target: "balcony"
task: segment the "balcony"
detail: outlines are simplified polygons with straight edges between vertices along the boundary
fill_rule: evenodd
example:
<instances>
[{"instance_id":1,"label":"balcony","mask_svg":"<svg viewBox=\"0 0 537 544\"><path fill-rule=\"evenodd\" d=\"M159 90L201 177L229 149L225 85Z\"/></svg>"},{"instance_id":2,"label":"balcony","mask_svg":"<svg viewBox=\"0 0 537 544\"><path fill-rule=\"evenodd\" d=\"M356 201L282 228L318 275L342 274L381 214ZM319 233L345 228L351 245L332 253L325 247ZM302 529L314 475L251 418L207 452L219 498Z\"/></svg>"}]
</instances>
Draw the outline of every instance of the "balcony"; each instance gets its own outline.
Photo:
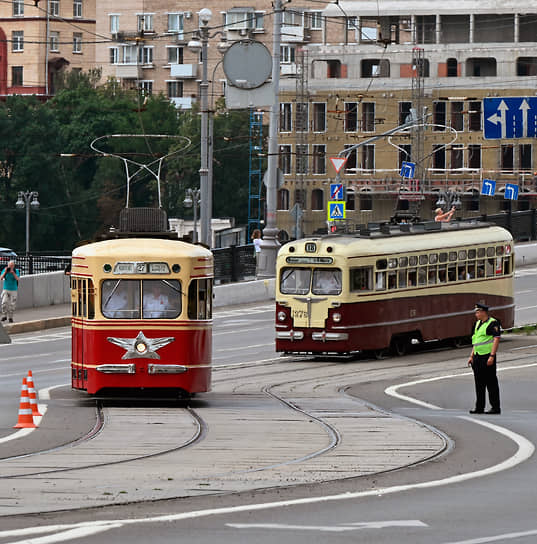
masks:
<instances>
[{"instance_id":1,"label":"balcony","mask_svg":"<svg viewBox=\"0 0 537 544\"><path fill-rule=\"evenodd\" d=\"M170 71L170 76L177 78L196 78L197 74L198 64L172 64Z\"/></svg>"},{"instance_id":2,"label":"balcony","mask_svg":"<svg viewBox=\"0 0 537 544\"><path fill-rule=\"evenodd\" d=\"M281 30L281 43L294 43L303 42L308 39L308 35L307 37L303 26L293 25L282 25Z\"/></svg>"},{"instance_id":3,"label":"balcony","mask_svg":"<svg viewBox=\"0 0 537 544\"><path fill-rule=\"evenodd\" d=\"M291 63L289 64L281 64L280 67L280 71L281 75L285 76L288 75L296 75L297 73L297 67L296 63Z\"/></svg>"},{"instance_id":4,"label":"balcony","mask_svg":"<svg viewBox=\"0 0 537 544\"><path fill-rule=\"evenodd\" d=\"M191 109L193 105L196 101L196 97L174 97L169 99L171 103L173 103L176 108L181 109Z\"/></svg>"},{"instance_id":5,"label":"balcony","mask_svg":"<svg viewBox=\"0 0 537 544\"><path fill-rule=\"evenodd\" d=\"M121 65L116 65L116 77L123 79L134 79L141 78L141 67L137 64L125 64Z\"/></svg>"}]
</instances>

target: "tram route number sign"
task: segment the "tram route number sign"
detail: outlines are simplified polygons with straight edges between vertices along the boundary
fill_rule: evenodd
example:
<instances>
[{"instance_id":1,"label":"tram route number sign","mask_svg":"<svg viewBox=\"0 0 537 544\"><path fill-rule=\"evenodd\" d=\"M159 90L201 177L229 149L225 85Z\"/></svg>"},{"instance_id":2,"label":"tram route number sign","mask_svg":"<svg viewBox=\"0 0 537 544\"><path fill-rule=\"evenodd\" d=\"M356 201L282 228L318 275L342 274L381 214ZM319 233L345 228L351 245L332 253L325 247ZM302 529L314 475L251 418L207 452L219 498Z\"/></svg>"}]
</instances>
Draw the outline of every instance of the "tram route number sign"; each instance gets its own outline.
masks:
<instances>
[{"instance_id":1,"label":"tram route number sign","mask_svg":"<svg viewBox=\"0 0 537 544\"><path fill-rule=\"evenodd\" d=\"M342 220L346 219L346 206L344 201L328 201L328 221Z\"/></svg>"}]
</instances>

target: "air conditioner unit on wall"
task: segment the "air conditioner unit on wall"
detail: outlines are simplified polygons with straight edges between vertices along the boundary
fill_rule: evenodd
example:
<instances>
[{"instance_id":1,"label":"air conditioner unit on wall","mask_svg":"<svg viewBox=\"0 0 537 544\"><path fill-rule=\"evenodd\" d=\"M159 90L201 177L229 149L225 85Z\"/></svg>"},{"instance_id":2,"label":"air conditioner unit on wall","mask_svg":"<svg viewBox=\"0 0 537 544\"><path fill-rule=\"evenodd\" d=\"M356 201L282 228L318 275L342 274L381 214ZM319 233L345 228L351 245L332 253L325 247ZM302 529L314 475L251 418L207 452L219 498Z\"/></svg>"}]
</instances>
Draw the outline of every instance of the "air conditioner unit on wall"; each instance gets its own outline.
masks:
<instances>
[{"instance_id":1,"label":"air conditioner unit on wall","mask_svg":"<svg viewBox=\"0 0 537 544\"><path fill-rule=\"evenodd\" d=\"M192 12L190 11L186 11L185 13L184 11L184 16L186 19L190 19L192 16Z\"/></svg>"}]
</instances>

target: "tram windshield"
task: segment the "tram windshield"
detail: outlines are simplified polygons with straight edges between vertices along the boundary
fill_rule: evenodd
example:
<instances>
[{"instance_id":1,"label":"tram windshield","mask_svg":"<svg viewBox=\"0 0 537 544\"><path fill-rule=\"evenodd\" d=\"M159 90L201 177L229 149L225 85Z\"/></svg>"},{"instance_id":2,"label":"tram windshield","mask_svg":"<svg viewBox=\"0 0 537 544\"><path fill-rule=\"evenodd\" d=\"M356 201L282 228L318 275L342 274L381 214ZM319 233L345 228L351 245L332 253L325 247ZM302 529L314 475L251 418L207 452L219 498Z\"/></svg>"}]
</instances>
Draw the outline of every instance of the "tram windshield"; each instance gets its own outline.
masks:
<instances>
[{"instance_id":1,"label":"tram windshield","mask_svg":"<svg viewBox=\"0 0 537 544\"><path fill-rule=\"evenodd\" d=\"M313 294L337 294L341 293L341 270L321 268L317 269L295 268L288 267L283 269L281 273L280 288L281 293L286 294L306 294L310 292L310 285Z\"/></svg>"},{"instance_id":2,"label":"tram windshield","mask_svg":"<svg viewBox=\"0 0 537 544\"><path fill-rule=\"evenodd\" d=\"M177 280L135 280L115 279L113 280L105 280L102 285L101 309L103 316L113 319L153 319L170 319L178 317L181 312L181 283Z\"/></svg>"}]
</instances>

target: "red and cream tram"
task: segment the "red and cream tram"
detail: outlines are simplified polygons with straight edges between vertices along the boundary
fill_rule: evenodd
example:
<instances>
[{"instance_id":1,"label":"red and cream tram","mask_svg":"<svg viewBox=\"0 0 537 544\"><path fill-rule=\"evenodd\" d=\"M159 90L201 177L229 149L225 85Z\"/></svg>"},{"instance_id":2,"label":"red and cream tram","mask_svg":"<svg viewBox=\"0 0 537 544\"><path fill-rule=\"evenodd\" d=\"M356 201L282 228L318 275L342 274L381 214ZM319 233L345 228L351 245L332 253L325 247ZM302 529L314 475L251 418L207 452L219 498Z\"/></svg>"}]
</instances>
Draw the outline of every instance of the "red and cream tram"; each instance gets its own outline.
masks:
<instances>
[{"instance_id":1,"label":"red and cream tram","mask_svg":"<svg viewBox=\"0 0 537 544\"><path fill-rule=\"evenodd\" d=\"M173 239L145 238L119 238L89 244L75 249L72 256L71 281L72 309L72 387L93 394L105 388L174 388L185 394L209 391L211 384L213 256L208 249Z\"/></svg>"},{"instance_id":2,"label":"red and cream tram","mask_svg":"<svg viewBox=\"0 0 537 544\"><path fill-rule=\"evenodd\" d=\"M276 350L285 353L340 354L371 350L379 355L389 348L402 355L411 343L451 338L457 344L467 337L475 320L473 309L475 302L486 303L505 329L514 324L514 305L513 286L514 264L513 239L509 232L502 228L482 223L424 223L415 225L388 226L375 230L365 230L355 234L314 237L288 243L280 249L277 260L276 301Z\"/></svg>"}]
</instances>

